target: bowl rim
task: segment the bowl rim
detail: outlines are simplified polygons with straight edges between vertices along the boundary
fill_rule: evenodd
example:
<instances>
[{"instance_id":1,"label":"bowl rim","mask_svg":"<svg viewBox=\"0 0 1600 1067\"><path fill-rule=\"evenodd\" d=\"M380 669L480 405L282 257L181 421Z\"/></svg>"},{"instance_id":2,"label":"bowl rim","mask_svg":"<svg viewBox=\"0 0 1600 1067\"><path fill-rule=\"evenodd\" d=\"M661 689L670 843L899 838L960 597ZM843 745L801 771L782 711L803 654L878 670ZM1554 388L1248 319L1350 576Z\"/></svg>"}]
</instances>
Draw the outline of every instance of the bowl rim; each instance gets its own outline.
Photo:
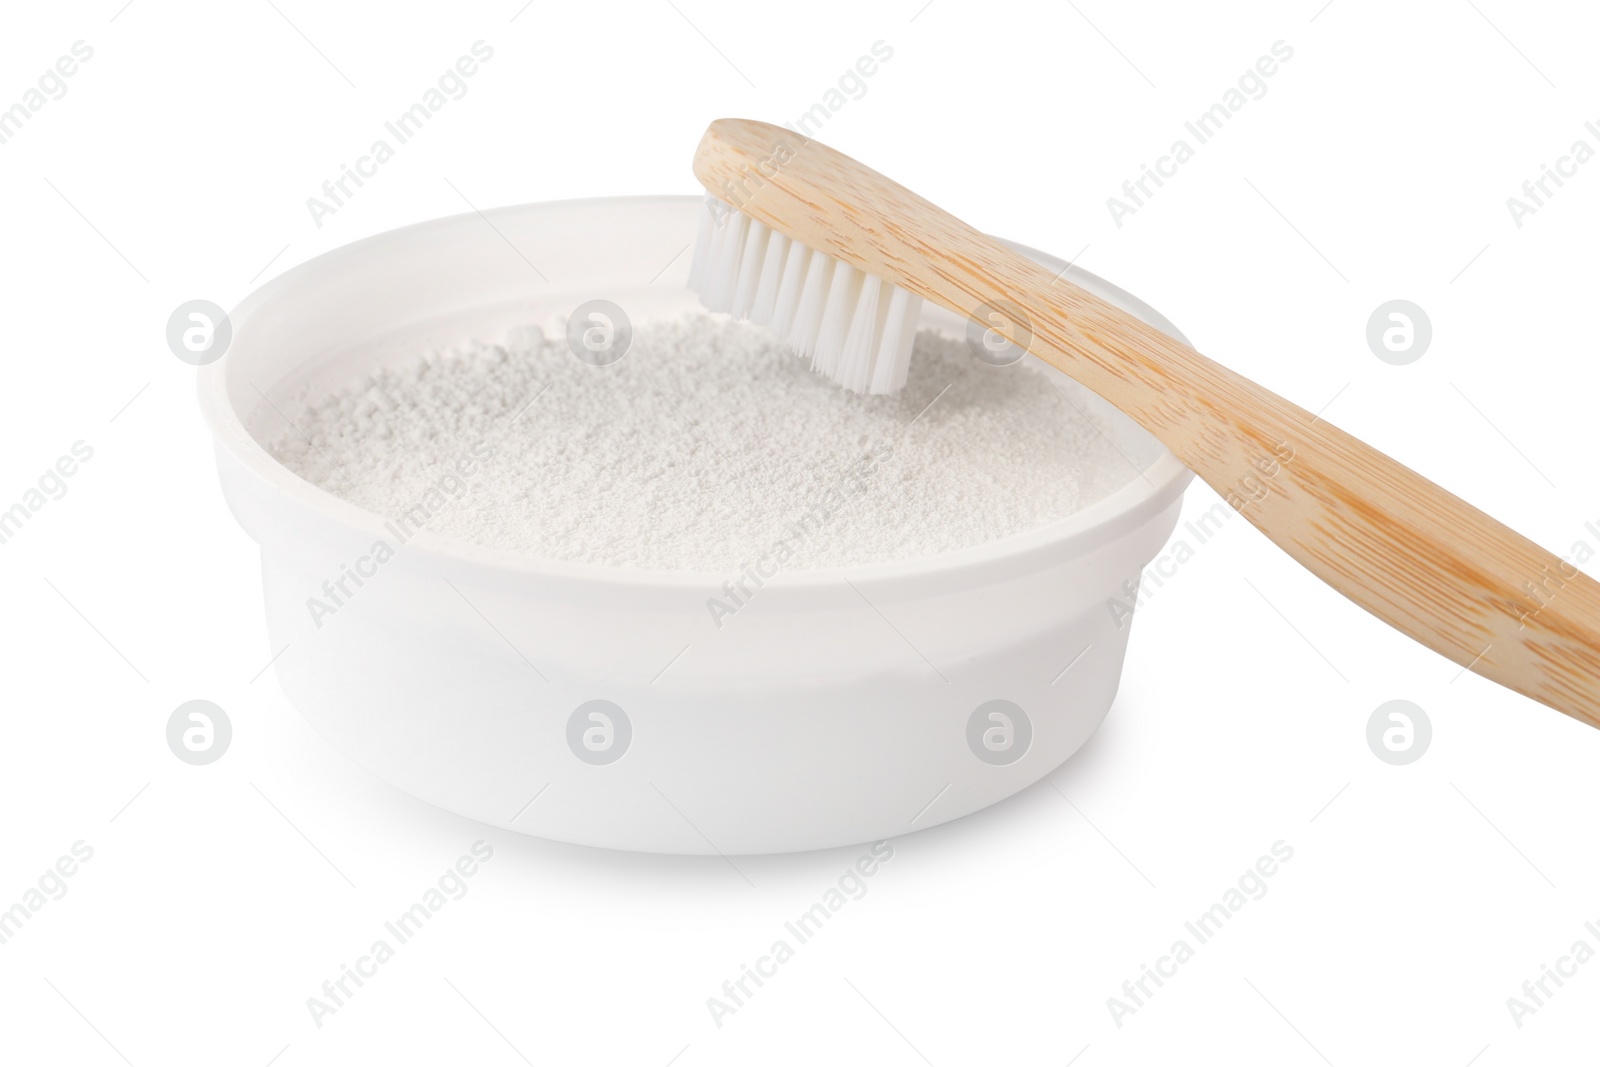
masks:
<instances>
[{"instance_id":1,"label":"bowl rim","mask_svg":"<svg viewBox=\"0 0 1600 1067\"><path fill-rule=\"evenodd\" d=\"M775 588L805 589L851 582L865 585L931 577L953 577L1023 562L1042 553L1057 561L1079 556L1132 529L1179 497L1193 475L1159 439L1157 457L1110 495L1072 514L1024 532L975 545L926 556L836 567L781 570L764 583ZM226 450L250 475L293 504L365 536L389 538L388 517L360 507L300 477L273 457L251 433L228 393L228 352L222 358L198 368L197 388L200 410L219 450ZM717 588L745 572L620 567L558 560L452 538L422 529L404 541L409 553L422 552L441 562L516 574L521 577L575 581L598 585L675 590ZM234 350L253 317L311 273L344 259L368 256L436 230L556 208L598 208L655 203L700 204L700 195L657 194L566 199L509 205L424 220L364 237L321 253L278 274L249 293L229 312ZM1132 294L1069 261L1016 242L999 240L1063 274L1070 269L1101 295L1112 294L1143 320L1186 344L1183 334L1163 315Z\"/></svg>"}]
</instances>

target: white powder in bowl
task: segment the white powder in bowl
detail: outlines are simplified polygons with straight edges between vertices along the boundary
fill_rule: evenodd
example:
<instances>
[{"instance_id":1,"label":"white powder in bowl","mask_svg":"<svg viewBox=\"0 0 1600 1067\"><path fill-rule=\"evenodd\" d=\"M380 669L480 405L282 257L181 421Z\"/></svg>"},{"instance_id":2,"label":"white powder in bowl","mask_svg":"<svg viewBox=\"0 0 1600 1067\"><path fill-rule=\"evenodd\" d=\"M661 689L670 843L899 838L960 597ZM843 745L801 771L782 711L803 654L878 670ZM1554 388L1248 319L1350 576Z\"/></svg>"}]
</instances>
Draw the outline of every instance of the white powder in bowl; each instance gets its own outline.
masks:
<instances>
[{"instance_id":1,"label":"white powder in bowl","mask_svg":"<svg viewBox=\"0 0 1600 1067\"><path fill-rule=\"evenodd\" d=\"M275 457L308 481L395 522L408 535L415 529L549 559L624 567L725 573L776 553L786 571L924 557L1021 533L1073 514L1139 476L1125 451L1085 418L1083 394L1030 360L998 368L974 358L963 341L928 332L918 335L907 388L892 397L850 394L814 372L758 328L703 314L637 326L625 358L602 368L575 359L563 335L547 339L539 329L516 330L503 344L474 343L376 371L302 410L293 429L268 447Z\"/></svg>"}]
</instances>

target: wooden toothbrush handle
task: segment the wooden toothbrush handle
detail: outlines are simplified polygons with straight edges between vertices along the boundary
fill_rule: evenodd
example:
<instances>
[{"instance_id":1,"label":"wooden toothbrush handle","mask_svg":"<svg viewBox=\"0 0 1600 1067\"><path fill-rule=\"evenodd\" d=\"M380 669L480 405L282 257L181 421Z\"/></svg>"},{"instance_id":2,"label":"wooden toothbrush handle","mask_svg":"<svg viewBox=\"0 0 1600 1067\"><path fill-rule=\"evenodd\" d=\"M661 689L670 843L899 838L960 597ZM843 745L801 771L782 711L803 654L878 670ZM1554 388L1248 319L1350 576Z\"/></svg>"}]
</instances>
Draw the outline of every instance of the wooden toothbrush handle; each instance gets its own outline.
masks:
<instances>
[{"instance_id":1,"label":"wooden toothbrush handle","mask_svg":"<svg viewBox=\"0 0 1600 1067\"><path fill-rule=\"evenodd\" d=\"M1600 728L1600 582L1377 450L1020 255L855 160L786 129L748 120L724 119L711 124L695 158L695 173L715 196L786 234L963 315L975 316L1104 397L1154 435L1267 536L1326 583L1395 628L1470 670Z\"/></svg>"},{"instance_id":2,"label":"wooden toothbrush handle","mask_svg":"<svg viewBox=\"0 0 1600 1067\"><path fill-rule=\"evenodd\" d=\"M1156 436L1257 528L1325 582L1387 623L1465 667L1593 726L1600 726L1600 583L1377 449L1074 286L1055 285L1031 271L1002 283L1031 323L1032 351L1109 399Z\"/></svg>"},{"instance_id":3,"label":"wooden toothbrush handle","mask_svg":"<svg viewBox=\"0 0 1600 1067\"><path fill-rule=\"evenodd\" d=\"M1130 412L1245 517L1323 581L1390 625L1469 669L1589 724L1600 727L1600 583L1384 453L1180 344L1158 355L1146 351L1146 339L1097 332L1096 343L1144 375L1159 373L1168 393ZM1070 351L1050 341L1040 355L1064 370L1081 364ZM1089 319L1077 318L1081 336Z\"/></svg>"}]
</instances>

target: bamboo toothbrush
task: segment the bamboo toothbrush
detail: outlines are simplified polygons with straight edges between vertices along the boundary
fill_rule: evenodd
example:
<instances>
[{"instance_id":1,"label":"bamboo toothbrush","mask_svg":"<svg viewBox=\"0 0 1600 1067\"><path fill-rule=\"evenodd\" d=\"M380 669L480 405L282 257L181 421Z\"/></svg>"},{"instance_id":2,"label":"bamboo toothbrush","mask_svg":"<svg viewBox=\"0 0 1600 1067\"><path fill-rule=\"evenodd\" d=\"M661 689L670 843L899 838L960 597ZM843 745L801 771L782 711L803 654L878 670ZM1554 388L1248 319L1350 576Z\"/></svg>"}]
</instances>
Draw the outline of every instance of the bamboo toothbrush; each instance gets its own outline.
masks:
<instances>
[{"instance_id":1,"label":"bamboo toothbrush","mask_svg":"<svg viewBox=\"0 0 1600 1067\"><path fill-rule=\"evenodd\" d=\"M921 299L969 317L983 309L984 325L1058 368L1124 411L1158 439L1266 535L1323 581L1395 628L1468 669L1600 728L1600 583L1375 449L1041 267L853 159L786 129L750 120L722 119L709 126L694 157L694 173L710 193L690 279L708 307L765 325L839 383L857 391L892 392L902 388Z\"/></svg>"}]
</instances>

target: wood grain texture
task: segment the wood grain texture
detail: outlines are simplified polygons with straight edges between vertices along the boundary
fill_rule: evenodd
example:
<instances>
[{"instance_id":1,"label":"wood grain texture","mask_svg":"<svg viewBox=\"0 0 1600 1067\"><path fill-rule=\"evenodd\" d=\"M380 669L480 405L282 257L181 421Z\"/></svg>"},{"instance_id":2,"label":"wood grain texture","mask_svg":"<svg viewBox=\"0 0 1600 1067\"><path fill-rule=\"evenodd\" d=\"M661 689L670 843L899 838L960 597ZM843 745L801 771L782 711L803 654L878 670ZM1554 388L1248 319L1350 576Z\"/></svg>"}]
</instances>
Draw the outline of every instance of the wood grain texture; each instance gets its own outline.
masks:
<instances>
[{"instance_id":1,"label":"wood grain texture","mask_svg":"<svg viewBox=\"0 0 1600 1067\"><path fill-rule=\"evenodd\" d=\"M1600 583L1377 450L1046 270L853 159L783 128L749 120L723 119L710 125L694 158L694 173L712 194L785 234L968 317L984 305L1005 311L996 329L1110 401L1151 432L1260 530L1322 580L1379 618L1464 667L1587 723L1600 727Z\"/></svg>"}]
</instances>

